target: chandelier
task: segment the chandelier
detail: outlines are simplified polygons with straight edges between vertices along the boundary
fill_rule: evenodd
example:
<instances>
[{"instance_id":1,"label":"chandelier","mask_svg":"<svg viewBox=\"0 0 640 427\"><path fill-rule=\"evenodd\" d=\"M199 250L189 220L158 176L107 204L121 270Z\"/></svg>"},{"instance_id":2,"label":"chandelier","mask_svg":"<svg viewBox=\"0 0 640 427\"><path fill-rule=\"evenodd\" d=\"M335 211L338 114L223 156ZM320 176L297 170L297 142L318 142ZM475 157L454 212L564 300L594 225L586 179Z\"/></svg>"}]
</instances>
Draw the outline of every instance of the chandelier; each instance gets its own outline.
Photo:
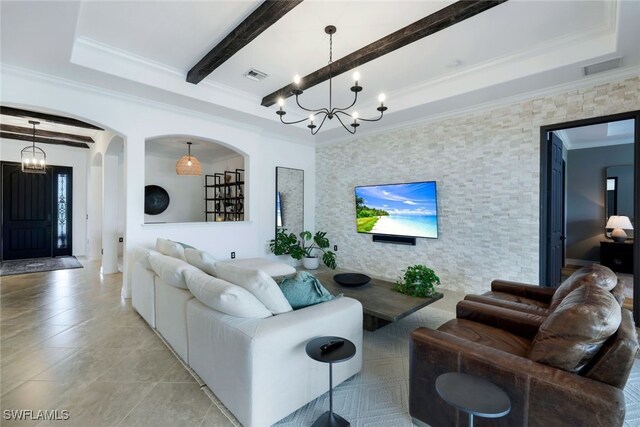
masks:
<instances>
[{"instance_id":1,"label":"chandelier","mask_svg":"<svg viewBox=\"0 0 640 427\"><path fill-rule=\"evenodd\" d=\"M29 123L33 125L33 134L32 145L26 147L21 150L21 158L22 172L28 173L46 174L46 153L40 148L35 146L36 138L36 131L35 126L41 123L37 121L29 121Z\"/></svg>"},{"instance_id":2,"label":"chandelier","mask_svg":"<svg viewBox=\"0 0 640 427\"><path fill-rule=\"evenodd\" d=\"M196 157L191 155L191 151L190 151L192 143L187 141L188 149L188 154L180 158L176 165L176 171L177 175L198 176L202 174L202 167L200 162Z\"/></svg>"},{"instance_id":3,"label":"chandelier","mask_svg":"<svg viewBox=\"0 0 640 427\"><path fill-rule=\"evenodd\" d=\"M291 92L295 97L297 106L307 112L311 113L308 118L290 122L285 121L283 117L286 113L283 108L284 106L284 99L280 97L278 101L279 109L276 113L280 116L280 121L285 124L296 124L308 121L308 127L313 135L317 134L327 119L332 120L334 117L338 119L343 128L352 134L356 133L361 121L372 122L379 121L382 117L387 108L384 104L385 98L385 94L380 94L378 98L380 105L376 110L381 114L376 118L368 119L359 117L358 112L346 112L350 109L357 103L358 95L363 89L358 83L360 76L356 70L353 74L354 85L349 90L354 93L353 102L349 106L342 108L333 106L332 97L332 37L336 32L336 26L330 25L325 28L325 33L329 35L329 108L311 109L306 108L300 104L299 97L303 92L300 88L301 79L297 74L294 78L295 89ZM352 129L347 126L342 119L341 116L345 118Z\"/></svg>"}]
</instances>

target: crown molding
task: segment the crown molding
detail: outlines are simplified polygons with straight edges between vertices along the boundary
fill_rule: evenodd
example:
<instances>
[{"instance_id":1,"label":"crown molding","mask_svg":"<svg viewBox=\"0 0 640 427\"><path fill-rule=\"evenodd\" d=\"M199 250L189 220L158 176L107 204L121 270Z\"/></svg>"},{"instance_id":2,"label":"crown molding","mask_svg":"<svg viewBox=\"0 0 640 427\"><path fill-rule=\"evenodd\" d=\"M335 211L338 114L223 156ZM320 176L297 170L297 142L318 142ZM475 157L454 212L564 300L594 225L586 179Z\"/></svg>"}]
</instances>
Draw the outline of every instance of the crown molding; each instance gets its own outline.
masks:
<instances>
[{"instance_id":1,"label":"crown molding","mask_svg":"<svg viewBox=\"0 0 640 427\"><path fill-rule=\"evenodd\" d=\"M259 135L270 135L278 139L300 144L300 138L293 135L280 135L268 130L263 127L250 124L254 120L234 120L225 118L204 112L157 101L142 97L125 93L118 91L88 84L28 69L6 64L0 64L0 76L14 76L18 78L25 78L43 82L53 85L66 87L70 89L88 92L98 95L136 104L144 107L160 109L165 111L197 118L223 125L237 128L255 133ZM109 129L116 134L120 134L116 129ZM103 122L99 124L106 126Z\"/></svg>"},{"instance_id":2,"label":"crown molding","mask_svg":"<svg viewBox=\"0 0 640 427\"><path fill-rule=\"evenodd\" d=\"M91 64L87 65L84 55L91 55L92 58L103 57L103 61L118 65L123 68L133 66L139 68L136 73L146 75L159 74L168 79L174 79L187 89L192 86L185 84L186 73L182 70L129 52L97 41L84 36L80 36L74 40L71 59L70 63L109 73L104 68ZM223 96L242 101L254 106L260 98L241 91L209 80L205 80L198 86L207 88L218 96ZM114 74L120 77L127 78L118 74ZM134 80L147 84L142 81Z\"/></svg>"},{"instance_id":3,"label":"crown molding","mask_svg":"<svg viewBox=\"0 0 640 427\"><path fill-rule=\"evenodd\" d=\"M366 137L375 136L402 129L410 128L440 121L446 119L504 107L539 98L558 95L567 92L593 86L621 81L633 78L640 78L640 66L634 66L585 77L569 82L541 89L521 93L516 95L505 97L491 101L477 104L467 107L454 109L441 113L379 127L361 132L357 136L347 135L325 141L318 141L316 135L317 146L324 146L337 145L354 141Z\"/></svg>"}]
</instances>

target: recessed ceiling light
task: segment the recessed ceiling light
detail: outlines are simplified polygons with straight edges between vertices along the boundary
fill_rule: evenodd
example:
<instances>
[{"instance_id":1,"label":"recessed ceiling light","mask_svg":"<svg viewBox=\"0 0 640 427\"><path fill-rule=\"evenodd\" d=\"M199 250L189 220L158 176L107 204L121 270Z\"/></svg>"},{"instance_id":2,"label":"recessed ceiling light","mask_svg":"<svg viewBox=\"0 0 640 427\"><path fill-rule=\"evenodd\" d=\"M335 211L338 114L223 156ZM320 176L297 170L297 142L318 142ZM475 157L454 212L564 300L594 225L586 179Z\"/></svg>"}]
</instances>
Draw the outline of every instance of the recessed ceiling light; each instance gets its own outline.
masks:
<instances>
[{"instance_id":1,"label":"recessed ceiling light","mask_svg":"<svg viewBox=\"0 0 640 427\"><path fill-rule=\"evenodd\" d=\"M256 81L261 81L265 79L268 75L265 73L256 69L253 68L244 73L244 76L249 79Z\"/></svg>"}]
</instances>

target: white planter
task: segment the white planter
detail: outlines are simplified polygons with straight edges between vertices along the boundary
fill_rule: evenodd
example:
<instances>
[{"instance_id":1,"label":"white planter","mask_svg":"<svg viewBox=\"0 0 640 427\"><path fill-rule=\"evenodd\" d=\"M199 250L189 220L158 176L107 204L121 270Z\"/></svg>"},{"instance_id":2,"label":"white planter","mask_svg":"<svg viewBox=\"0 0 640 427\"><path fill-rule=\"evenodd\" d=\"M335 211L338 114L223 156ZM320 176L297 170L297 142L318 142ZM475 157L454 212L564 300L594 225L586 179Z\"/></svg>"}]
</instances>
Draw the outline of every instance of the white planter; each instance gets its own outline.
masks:
<instances>
[{"instance_id":1,"label":"white planter","mask_svg":"<svg viewBox=\"0 0 640 427\"><path fill-rule=\"evenodd\" d=\"M303 258L303 264L304 268L310 270L314 270L318 268L319 266L319 258L317 257L307 257Z\"/></svg>"}]
</instances>

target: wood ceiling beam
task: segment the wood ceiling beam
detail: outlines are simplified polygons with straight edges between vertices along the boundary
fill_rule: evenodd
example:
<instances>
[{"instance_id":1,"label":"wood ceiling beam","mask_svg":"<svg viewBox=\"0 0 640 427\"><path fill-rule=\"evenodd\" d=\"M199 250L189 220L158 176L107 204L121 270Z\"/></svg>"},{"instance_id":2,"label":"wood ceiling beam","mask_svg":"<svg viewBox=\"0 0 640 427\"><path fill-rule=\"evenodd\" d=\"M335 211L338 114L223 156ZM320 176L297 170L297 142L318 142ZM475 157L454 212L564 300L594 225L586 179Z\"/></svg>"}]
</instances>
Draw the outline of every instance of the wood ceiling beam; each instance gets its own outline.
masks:
<instances>
[{"instance_id":1,"label":"wood ceiling beam","mask_svg":"<svg viewBox=\"0 0 640 427\"><path fill-rule=\"evenodd\" d=\"M351 70L357 67L437 32L456 24L507 1L508 0L461 0L446 7L376 41L333 62L330 69L328 65L321 68L302 78L299 88L304 90ZM261 105L267 107L271 106L277 102L278 98L289 98L296 86L292 83L266 96L262 100Z\"/></svg>"},{"instance_id":2,"label":"wood ceiling beam","mask_svg":"<svg viewBox=\"0 0 640 427\"><path fill-rule=\"evenodd\" d=\"M40 137L36 136L35 141L39 143L58 145L63 145L78 148L84 148L89 149L89 146L85 143L56 139ZM33 137L28 135L19 134L6 132L0 132L0 138L19 140L31 142L33 141Z\"/></svg>"},{"instance_id":3,"label":"wood ceiling beam","mask_svg":"<svg viewBox=\"0 0 640 427\"><path fill-rule=\"evenodd\" d=\"M188 72L186 81L195 84L197 84L268 28L275 23L295 7L300 4L303 0L266 0L207 54Z\"/></svg>"},{"instance_id":4,"label":"wood ceiling beam","mask_svg":"<svg viewBox=\"0 0 640 427\"><path fill-rule=\"evenodd\" d=\"M92 138L88 136L65 133L60 132L48 131L40 129L36 129L36 136L48 137L66 139L66 140L84 142L89 143L93 143L95 142ZM10 132L12 133L25 134L31 136L33 135L33 129L31 128L4 124L0 124L0 131Z\"/></svg>"},{"instance_id":5,"label":"wood ceiling beam","mask_svg":"<svg viewBox=\"0 0 640 427\"><path fill-rule=\"evenodd\" d=\"M3 115L33 119L37 119L49 122L57 123L77 127L98 130L103 131L104 129L76 119L60 116L36 112L3 106L0 106L0 114Z\"/></svg>"}]
</instances>

